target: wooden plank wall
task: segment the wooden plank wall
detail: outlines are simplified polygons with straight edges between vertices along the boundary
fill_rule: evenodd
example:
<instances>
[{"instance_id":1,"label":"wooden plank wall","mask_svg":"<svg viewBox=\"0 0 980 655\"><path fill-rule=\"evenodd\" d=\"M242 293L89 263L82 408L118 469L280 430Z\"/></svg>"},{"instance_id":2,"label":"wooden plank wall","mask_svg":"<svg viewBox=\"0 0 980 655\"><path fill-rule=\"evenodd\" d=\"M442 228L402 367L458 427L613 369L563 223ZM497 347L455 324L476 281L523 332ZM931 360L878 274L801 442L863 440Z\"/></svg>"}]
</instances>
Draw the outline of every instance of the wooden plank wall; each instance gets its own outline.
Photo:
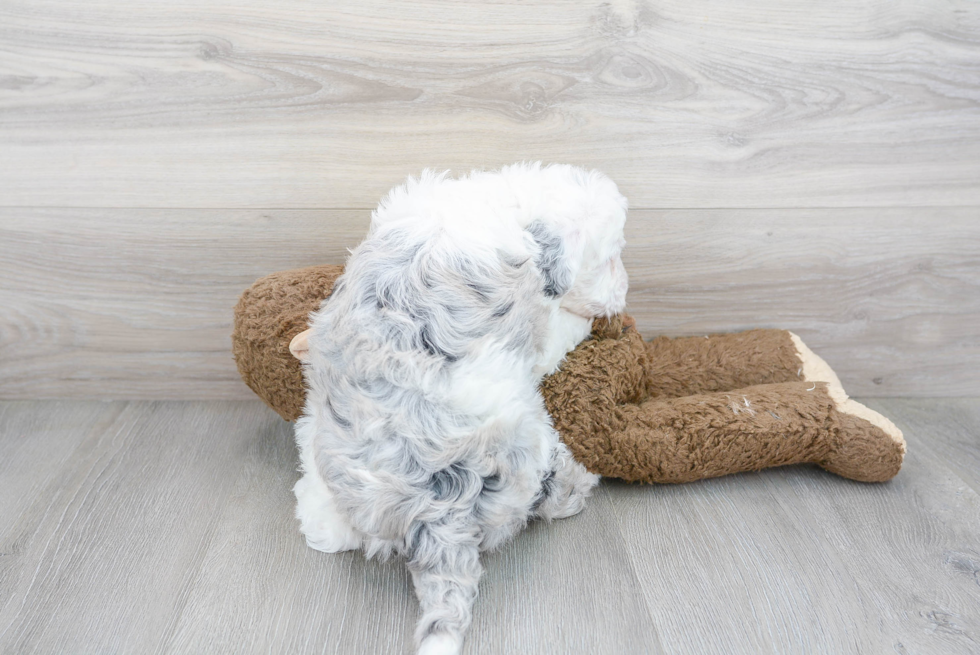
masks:
<instances>
[{"instance_id":1,"label":"wooden plank wall","mask_svg":"<svg viewBox=\"0 0 980 655\"><path fill-rule=\"evenodd\" d=\"M792 328L830 361L854 395L942 396L980 394L980 143L980 5L964 0L763 1L752 3L542 1L491 5L480 1L311 3L6 0L0 4L0 398L248 398L230 357L231 308L240 291L266 272L319 263L339 263L364 232L370 209L389 187L425 167L465 170L524 160L563 161L602 169L617 180L632 202L627 259L632 278L630 305L644 333L681 335L769 326Z\"/></svg>"}]
</instances>

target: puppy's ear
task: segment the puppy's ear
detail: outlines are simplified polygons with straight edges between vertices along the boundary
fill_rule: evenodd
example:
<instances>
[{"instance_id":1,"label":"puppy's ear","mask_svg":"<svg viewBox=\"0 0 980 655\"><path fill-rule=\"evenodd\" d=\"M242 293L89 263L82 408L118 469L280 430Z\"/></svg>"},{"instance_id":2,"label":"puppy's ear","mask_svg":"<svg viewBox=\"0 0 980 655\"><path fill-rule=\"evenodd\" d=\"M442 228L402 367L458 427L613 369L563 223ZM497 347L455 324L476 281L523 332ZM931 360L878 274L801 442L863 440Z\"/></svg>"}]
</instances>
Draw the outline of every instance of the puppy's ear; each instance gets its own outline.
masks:
<instances>
[{"instance_id":1,"label":"puppy's ear","mask_svg":"<svg viewBox=\"0 0 980 655\"><path fill-rule=\"evenodd\" d=\"M567 293L571 288L574 277L574 258L576 233L564 237L553 227L546 224L542 221L534 221L525 229L538 247L534 261L544 280L544 293L550 297L558 297Z\"/></svg>"}]
</instances>

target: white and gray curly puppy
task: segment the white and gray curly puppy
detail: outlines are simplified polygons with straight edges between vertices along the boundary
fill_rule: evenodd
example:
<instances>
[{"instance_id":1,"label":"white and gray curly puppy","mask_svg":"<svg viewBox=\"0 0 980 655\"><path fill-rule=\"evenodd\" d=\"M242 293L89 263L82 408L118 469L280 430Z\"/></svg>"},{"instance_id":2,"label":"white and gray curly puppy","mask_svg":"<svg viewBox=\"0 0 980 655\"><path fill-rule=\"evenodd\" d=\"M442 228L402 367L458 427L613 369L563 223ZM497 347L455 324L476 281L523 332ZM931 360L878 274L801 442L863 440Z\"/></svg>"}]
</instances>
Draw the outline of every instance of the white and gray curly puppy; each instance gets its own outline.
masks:
<instances>
[{"instance_id":1,"label":"white and gray curly puppy","mask_svg":"<svg viewBox=\"0 0 980 655\"><path fill-rule=\"evenodd\" d=\"M368 556L398 554L406 557L423 613L415 636L423 654L459 653L482 572L478 553L501 545L533 518L558 519L579 513L598 478L573 459L552 426L538 388L543 376L555 370L565 355L589 334L592 318L622 311L629 282L621 258L627 202L608 176L565 165L516 164L495 172L475 172L459 180L428 172L392 190L373 214L368 237L352 252L331 296L313 316L305 372L308 394L303 417L295 424L303 475L295 487L302 530L310 547L331 553L360 547Z\"/></svg>"}]
</instances>

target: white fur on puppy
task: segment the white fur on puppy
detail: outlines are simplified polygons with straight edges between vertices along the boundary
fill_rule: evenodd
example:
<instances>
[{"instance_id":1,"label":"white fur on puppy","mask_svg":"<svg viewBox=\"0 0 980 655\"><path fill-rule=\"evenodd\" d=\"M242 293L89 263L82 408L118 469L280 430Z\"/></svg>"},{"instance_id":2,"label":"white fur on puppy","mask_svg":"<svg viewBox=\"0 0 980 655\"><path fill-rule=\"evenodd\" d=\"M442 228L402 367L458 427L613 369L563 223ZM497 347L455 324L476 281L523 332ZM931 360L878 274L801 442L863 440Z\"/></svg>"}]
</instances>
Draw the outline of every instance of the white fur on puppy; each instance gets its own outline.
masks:
<instances>
[{"instance_id":1,"label":"white fur on puppy","mask_svg":"<svg viewBox=\"0 0 980 655\"><path fill-rule=\"evenodd\" d=\"M360 547L369 556L395 553L406 557L422 610L416 637L421 653L458 653L468 626L481 572L478 552L501 545L533 518L557 519L577 513L599 478L574 461L554 430L538 389L542 376L555 370L567 353L589 334L592 318L623 310L628 280L620 258L627 204L613 182L600 173L562 165L521 164L454 180L428 171L391 191L373 215L368 237L352 253L330 297L313 316L305 374L308 390L304 416L295 426L304 477L296 484L297 514L310 547L332 552Z\"/></svg>"}]
</instances>

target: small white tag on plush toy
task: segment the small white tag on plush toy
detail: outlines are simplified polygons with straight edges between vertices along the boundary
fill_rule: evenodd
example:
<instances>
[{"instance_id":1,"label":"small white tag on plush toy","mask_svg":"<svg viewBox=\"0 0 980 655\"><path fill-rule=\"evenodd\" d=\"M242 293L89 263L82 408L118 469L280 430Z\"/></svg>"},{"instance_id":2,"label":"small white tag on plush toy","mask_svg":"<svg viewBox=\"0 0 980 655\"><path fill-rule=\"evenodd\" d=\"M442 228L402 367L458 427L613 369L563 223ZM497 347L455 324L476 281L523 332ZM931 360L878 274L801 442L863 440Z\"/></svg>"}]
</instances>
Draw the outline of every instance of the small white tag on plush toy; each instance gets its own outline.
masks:
<instances>
[{"instance_id":1,"label":"small white tag on plush toy","mask_svg":"<svg viewBox=\"0 0 980 655\"><path fill-rule=\"evenodd\" d=\"M308 341L311 330L308 329L294 336L289 345L289 349L292 355L302 362L308 361L309 357L309 346Z\"/></svg>"}]
</instances>

